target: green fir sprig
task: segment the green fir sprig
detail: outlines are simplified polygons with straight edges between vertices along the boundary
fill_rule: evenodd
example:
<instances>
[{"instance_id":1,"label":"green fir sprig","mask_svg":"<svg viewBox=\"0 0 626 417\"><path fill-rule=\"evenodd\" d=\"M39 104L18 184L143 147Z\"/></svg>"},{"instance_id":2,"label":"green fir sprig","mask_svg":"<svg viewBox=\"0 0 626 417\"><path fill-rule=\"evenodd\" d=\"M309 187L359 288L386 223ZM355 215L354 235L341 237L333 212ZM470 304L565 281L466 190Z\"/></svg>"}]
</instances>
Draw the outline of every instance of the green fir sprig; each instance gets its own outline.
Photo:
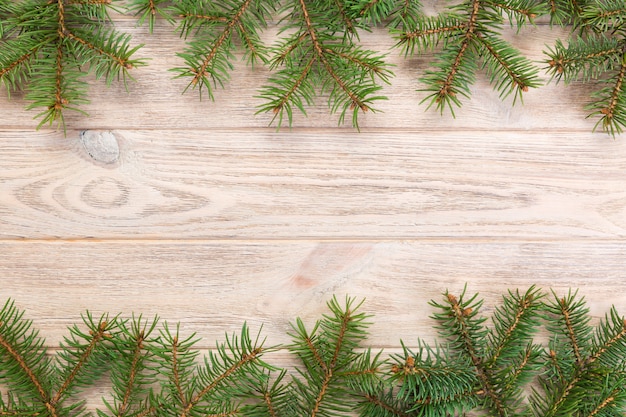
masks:
<instances>
[{"instance_id":1,"label":"green fir sprig","mask_svg":"<svg viewBox=\"0 0 626 417\"><path fill-rule=\"evenodd\" d=\"M444 344L433 348L422 344L416 352L405 349L404 358L393 366L394 378L401 383L399 394L405 402L415 404L410 410L420 415L461 415L475 409L480 410L491 416L527 415L529 407L524 395L527 385L541 368L543 350L533 339L539 328L538 324L541 312L541 293L532 286L526 293L510 292L503 300L502 306L496 309L492 317L492 326L486 326L486 318L478 315L483 302L477 299L477 295L467 296L464 290L459 297L449 293L445 294L444 302L431 302L436 309L434 316L440 336L444 339Z\"/></svg>"},{"instance_id":2,"label":"green fir sprig","mask_svg":"<svg viewBox=\"0 0 626 417\"><path fill-rule=\"evenodd\" d=\"M429 94L423 101L443 112L447 108L454 116L454 107L461 107L461 97L469 98L478 70L486 71L490 82L502 99L512 94L515 101L522 98L522 93L541 85L537 67L502 37L501 33L506 20L520 30L523 26L533 22L536 17L545 13L544 5L533 0L464 0L451 6L436 16L425 16L419 9L410 13L402 12L402 17L396 20L396 25L392 31L404 55L411 56L437 50L436 60L420 79L425 85L423 90Z\"/></svg>"},{"instance_id":3,"label":"green fir sprig","mask_svg":"<svg viewBox=\"0 0 626 417\"><path fill-rule=\"evenodd\" d=\"M184 60L184 66L173 68L177 78L186 78L190 80L188 88L197 88L201 95L204 89L213 100L213 87L224 84L233 68L234 52L238 44L243 49L245 58L251 64L269 61L267 48L260 39L260 31L265 28L276 8L276 0L226 0L218 2L203 0L178 0L170 6L170 13L178 18L178 30L181 36L188 40L186 50L177 55Z\"/></svg>"},{"instance_id":4,"label":"green fir sprig","mask_svg":"<svg viewBox=\"0 0 626 417\"><path fill-rule=\"evenodd\" d=\"M0 415L10 417L87 417L90 413L81 397L82 390L107 384L112 388L97 410L98 417L196 417L219 416L272 417L321 417L357 415L368 417L460 416L465 415L544 417L623 416L626 411L626 321L614 308L594 327L583 298L572 292L562 297L530 287L526 292L510 291L488 319L480 314L484 302L464 289L458 296L446 291L441 301L432 301L433 317L441 340L432 346L417 338L414 348L402 341L403 352L386 357L366 346L370 316L360 310L363 302L347 297L343 304L333 297L328 303L328 312L310 328L298 318L292 326L290 345L268 347L259 333L253 338L246 323L239 334L228 336L201 358L195 334L183 336L179 326L153 319L83 315L83 324L71 327L56 356L50 356L41 337L10 299L0 312ZM292 369L281 369L266 361L265 354L280 350L291 353L298 364Z\"/></svg>"},{"instance_id":5,"label":"green fir sprig","mask_svg":"<svg viewBox=\"0 0 626 417\"><path fill-rule=\"evenodd\" d=\"M382 378L380 354L374 354L362 345L367 337L368 315L357 311L362 303L350 298L342 305L334 298L327 304L330 312L309 331L301 320L297 319L292 332L293 343L288 350L297 357L302 366L297 371L289 386L292 402L289 407L290 414L285 412L284 416L305 417L345 415L357 408L364 402L365 394L380 386Z\"/></svg>"},{"instance_id":6,"label":"green fir sprig","mask_svg":"<svg viewBox=\"0 0 626 417\"><path fill-rule=\"evenodd\" d=\"M164 381L161 391L151 399L157 417L199 417L225 415L245 415L245 407L244 400L251 398L258 387L267 383L269 371L275 369L261 359L262 355L271 349L264 347L258 335L256 339L252 339L247 325L243 325L240 336L233 335L220 343L198 363L198 351L193 349L198 340L194 335L182 339L178 326L174 332L166 324L161 332L161 336L156 343L151 345L158 371Z\"/></svg>"},{"instance_id":7,"label":"green fir sprig","mask_svg":"<svg viewBox=\"0 0 626 417\"><path fill-rule=\"evenodd\" d=\"M350 113L352 125L358 128L358 112L376 112L375 102L387 99L380 92L383 83L389 83L392 73L382 54L358 46L359 31L367 29L367 22L341 1L318 2L302 0L285 2L281 12L285 17L281 22L281 38L272 49L270 68L276 71L269 79L269 84L261 88L259 96L266 102L259 107L259 112L272 112L279 127L285 118L291 125L294 107L306 115L306 107L312 105L318 93L327 95L331 113L338 113L340 125Z\"/></svg>"},{"instance_id":8,"label":"green fir sprig","mask_svg":"<svg viewBox=\"0 0 626 417\"><path fill-rule=\"evenodd\" d=\"M577 80L586 83L594 82L598 86L592 94L592 102L586 107L590 112L589 117L599 117L594 129L599 127L605 132L614 137L622 133L626 125L626 4L621 0L596 0L590 1L572 2L556 9L553 14L557 23L573 22L575 30L566 44L558 40L553 47L546 50L548 70L552 77L558 81L562 80L567 84Z\"/></svg>"},{"instance_id":9,"label":"green fir sprig","mask_svg":"<svg viewBox=\"0 0 626 417\"><path fill-rule=\"evenodd\" d=\"M102 398L104 409L96 409L98 417L146 417L155 413L154 400L150 397L152 393L151 386L157 382L157 372L154 366L154 351L148 348L157 342L154 335L158 322L157 317L150 321L134 316L130 319L118 321L119 330L116 351L112 352L109 365L109 376L111 383L111 399Z\"/></svg>"},{"instance_id":10,"label":"green fir sprig","mask_svg":"<svg viewBox=\"0 0 626 417\"><path fill-rule=\"evenodd\" d=\"M570 293L563 298L554 294L552 299L546 303L546 326L552 336L550 341L545 370L540 379L542 390L532 398L536 416L548 417L559 416L623 416L626 411L626 322L613 307L605 318L595 328L591 326L588 311L582 298L578 298L575 293Z\"/></svg>"},{"instance_id":11,"label":"green fir sprig","mask_svg":"<svg viewBox=\"0 0 626 417\"><path fill-rule=\"evenodd\" d=\"M9 93L19 90L26 90L27 109L42 109L35 117L40 119L39 126L56 123L65 129L64 112L68 110L83 112L79 107L88 102L86 97L88 84L84 79L85 74L94 74L96 78L104 78L108 84L119 78L125 83L132 68L145 64L144 60L131 57L141 46L131 46L131 36L113 29L108 11L111 7L111 0L24 0L20 1L0 0L0 35L0 82L6 86Z\"/></svg>"},{"instance_id":12,"label":"green fir sprig","mask_svg":"<svg viewBox=\"0 0 626 417\"><path fill-rule=\"evenodd\" d=\"M85 416L89 414L78 396L82 390L96 383L108 368L109 361L116 350L116 344L119 340L119 330L117 317L110 318L105 315L96 320L88 312L83 318L83 327L74 326L69 329L70 335L66 337L56 358L52 360L48 355L43 341L36 330L31 329L32 321L23 318L23 313L17 309L12 301L8 301L0 312L0 383L9 390L8 399L1 405L7 408L10 414L49 417L76 416Z\"/></svg>"}]
</instances>

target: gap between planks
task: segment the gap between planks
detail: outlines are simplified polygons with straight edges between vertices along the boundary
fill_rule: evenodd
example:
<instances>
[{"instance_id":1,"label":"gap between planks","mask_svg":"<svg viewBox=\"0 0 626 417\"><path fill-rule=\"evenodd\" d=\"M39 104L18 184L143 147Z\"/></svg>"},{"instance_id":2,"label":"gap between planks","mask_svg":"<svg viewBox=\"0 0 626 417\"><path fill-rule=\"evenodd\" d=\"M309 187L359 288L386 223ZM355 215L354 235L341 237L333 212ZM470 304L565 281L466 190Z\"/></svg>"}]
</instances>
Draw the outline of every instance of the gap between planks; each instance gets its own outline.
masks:
<instances>
[{"instance_id":1,"label":"gap between planks","mask_svg":"<svg viewBox=\"0 0 626 417\"><path fill-rule=\"evenodd\" d=\"M580 244L607 243L625 243L624 239L612 237L592 237L588 238L580 237L575 238L563 237L538 237L528 238L496 236L492 237L459 236L441 237L436 236L416 237L353 237L332 237L300 236L292 238L279 237L275 238L268 237L246 238L227 238L221 237L209 238L205 237L199 238L194 237L177 239L148 237L110 238L103 237L95 238L88 237L76 238L0 238L0 244L30 243L45 244L62 244L66 243L79 244L91 244L104 243L111 244L120 243L124 244L129 243L152 244L158 245L171 244L191 244L195 245L223 243L229 245L236 245L274 243L284 244L308 242L315 243L388 243L392 242L423 243L485 244L532 244L557 243Z\"/></svg>"}]
</instances>

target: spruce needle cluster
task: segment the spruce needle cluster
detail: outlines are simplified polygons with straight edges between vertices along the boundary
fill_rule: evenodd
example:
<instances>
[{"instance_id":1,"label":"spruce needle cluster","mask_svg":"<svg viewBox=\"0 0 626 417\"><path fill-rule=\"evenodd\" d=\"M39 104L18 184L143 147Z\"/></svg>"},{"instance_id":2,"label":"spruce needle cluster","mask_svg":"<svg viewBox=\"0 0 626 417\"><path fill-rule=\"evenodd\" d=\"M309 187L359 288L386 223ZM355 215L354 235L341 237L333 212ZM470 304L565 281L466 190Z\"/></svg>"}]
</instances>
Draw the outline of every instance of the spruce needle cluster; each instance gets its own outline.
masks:
<instances>
[{"instance_id":1,"label":"spruce needle cluster","mask_svg":"<svg viewBox=\"0 0 626 417\"><path fill-rule=\"evenodd\" d=\"M513 93L514 101L522 98L522 93L539 86L538 68L507 41L503 39L501 33L505 18L519 29L533 21L535 17L544 14L543 4L530 0L465 0L434 16L426 16L418 10L408 11L401 10L402 17L396 20L399 27L392 30L404 55L423 54L437 48L438 53L432 68L428 70L421 79L425 85L424 89L429 95L424 99L441 111L447 108L454 114L454 106L461 106L461 97L468 98L478 70L486 71L490 82L499 93L501 99Z\"/></svg>"},{"instance_id":2,"label":"spruce needle cluster","mask_svg":"<svg viewBox=\"0 0 626 417\"><path fill-rule=\"evenodd\" d=\"M343 303L332 297L326 314L311 327L296 318L289 333L293 342L286 346L268 346L259 332L253 337L247 324L201 357L196 334L184 335L180 328L154 318L84 315L82 324L71 327L56 356L50 356L40 335L10 299L0 311L0 415L10 417L86 417L92 414L81 395L87 388L109 386L110 390L95 411L99 417L205 417L209 416L296 417L348 416L377 417L494 416L544 417L623 416L626 411L626 320L613 308L594 327L584 300L573 291L564 296L543 292L533 286L524 292L508 291L489 319L480 313L483 303L477 295L444 293L442 299L430 303L440 340L431 346L414 335L404 335L403 352L386 356L366 346L371 316L361 311L363 302L347 297ZM280 351L293 356L294 369L276 367L267 358L270 353Z\"/></svg>"},{"instance_id":3,"label":"spruce needle cluster","mask_svg":"<svg viewBox=\"0 0 626 417\"><path fill-rule=\"evenodd\" d=\"M559 40L545 52L550 57L547 61L549 73L558 81L562 80L566 83L577 81L585 83L594 82L599 86L592 95L592 102L586 107L590 112L589 117L599 117L595 129L599 127L613 137L623 132L626 124L626 3L622 0L598 0L568 1L563 0L554 3L551 12L552 21L556 24L573 24L574 31L566 44Z\"/></svg>"},{"instance_id":4,"label":"spruce needle cluster","mask_svg":"<svg viewBox=\"0 0 626 417\"><path fill-rule=\"evenodd\" d=\"M299 0L285 3L281 11L284 16L281 32L285 34L273 49L273 57L270 67L277 72L269 79L270 84L261 89L260 97L267 103L260 107L259 111L272 111L280 126L285 115L291 125L294 107L306 114L306 107L312 104L317 92L328 95L328 104L332 113L339 113L339 123L343 122L347 114L351 114L352 126L358 127L358 112L376 111L373 103L387 98L380 94L381 82L388 83L392 74L382 54L361 48L358 44L359 31L367 29L367 22L349 7L349 2L335 1L326 2Z\"/></svg>"},{"instance_id":5,"label":"spruce needle cluster","mask_svg":"<svg viewBox=\"0 0 626 417\"><path fill-rule=\"evenodd\" d=\"M131 46L131 40L128 34L118 32L112 27L108 11L111 7L111 0L0 0L0 80L10 93L17 91L26 91L26 100L30 102L27 109L41 109L35 117L40 119L40 125L57 123L65 129L64 111L69 110L81 111L80 106L88 102L86 98L88 83L84 79L85 74L94 74L96 78L104 78L107 84L121 78L125 83L131 69L145 63L132 57L140 46Z\"/></svg>"},{"instance_id":6,"label":"spruce needle cluster","mask_svg":"<svg viewBox=\"0 0 626 417\"><path fill-rule=\"evenodd\" d=\"M249 63L267 62L268 51L260 39L260 32L271 18L276 6L274 0L226 0L218 2L199 0L181 0L173 3L170 10L173 15L179 17L178 32L188 41L186 50L178 54L184 61L184 66L172 69L178 76L190 79L189 87L198 88L201 94L204 89L213 98L212 88L217 84L222 85L233 68L234 52L236 48L235 39L239 42Z\"/></svg>"},{"instance_id":7,"label":"spruce needle cluster","mask_svg":"<svg viewBox=\"0 0 626 417\"><path fill-rule=\"evenodd\" d=\"M385 98L379 94L381 83L388 83L392 73L382 54L358 46L359 31L370 29L367 22L350 3L342 0L330 1L293 0L289 1L269 0L231 0L218 2L210 0L176 0L172 1L132 0L131 9L139 16L140 22L148 21L151 31L157 15L162 15L175 24L180 35L187 40L187 47L177 55L184 60L184 65L172 69L179 77L189 79L188 88L198 88L201 95L205 90L212 100L215 86L223 86L232 70L236 51L242 50L246 61L250 64L261 63L273 70L267 85L260 88L259 95L264 101L257 111L272 113L279 128L285 119L291 126L295 109L305 114L307 107L313 105L319 95L326 96L331 113L339 113L339 124L350 114L353 127L358 127L358 112L375 111L374 103ZM280 29L278 41L272 46L262 42L261 32L277 16Z\"/></svg>"}]
</instances>

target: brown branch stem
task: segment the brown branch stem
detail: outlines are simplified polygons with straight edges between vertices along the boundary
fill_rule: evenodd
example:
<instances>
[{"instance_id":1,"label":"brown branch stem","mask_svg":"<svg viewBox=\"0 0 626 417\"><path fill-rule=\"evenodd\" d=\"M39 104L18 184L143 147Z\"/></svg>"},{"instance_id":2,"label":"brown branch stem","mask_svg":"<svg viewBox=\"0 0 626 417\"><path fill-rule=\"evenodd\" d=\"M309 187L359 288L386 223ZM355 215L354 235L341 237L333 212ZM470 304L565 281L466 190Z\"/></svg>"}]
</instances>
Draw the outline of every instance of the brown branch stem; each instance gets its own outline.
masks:
<instances>
[{"instance_id":1,"label":"brown branch stem","mask_svg":"<svg viewBox=\"0 0 626 417\"><path fill-rule=\"evenodd\" d=\"M457 323L460 327L460 335L466 352L469 356L474 367L485 395L491 399L499 416L507 416L508 414L503 402L491 383L488 371L485 367L482 359L477 352L470 335L466 321L467 317L466 309L462 309L456 298L452 294L448 294L448 300L451 306Z\"/></svg>"},{"instance_id":2,"label":"brown branch stem","mask_svg":"<svg viewBox=\"0 0 626 417\"><path fill-rule=\"evenodd\" d=\"M449 26L424 30L417 30L413 31L403 32L401 38L401 42L405 42L411 39L421 37L434 35L461 30L467 27L467 23L463 23L453 26Z\"/></svg>"},{"instance_id":3,"label":"brown branch stem","mask_svg":"<svg viewBox=\"0 0 626 417\"><path fill-rule=\"evenodd\" d=\"M204 59L199 69L191 71L195 73L195 75L191 82L194 86L204 77L208 74L207 68L213 59L214 59L222 45L230 35L232 30L235 25L239 24L241 18L253 0L246 0L235 14L229 21L219 37L213 45L208 55Z\"/></svg>"},{"instance_id":4,"label":"brown branch stem","mask_svg":"<svg viewBox=\"0 0 626 417\"><path fill-rule=\"evenodd\" d=\"M480 8L480 0L473 0L472 5L472 10L467 25L465 35L460 48L445 80L438 93L437 102L441 101L443 97L456 94L453 87L454 80L464 57L465 53L470 45L470 43L475 34L478 15Z\"/></svg>"},{"instance_id":5,"label":"brown branch stem","mask_svg":"<svg viewBox=\"0 0 626 417\"><path fill-rule=\"evenodd\" d=\"M35 372L26 362L24 358L14 346L0 333L0 345L13 359L26 375L36 389L42 401L47 405L50 403L49 396Z\"/></svg>"},{"instance_id":6,"label":"brown branch stem","mask_svg":"<svg viewBox=\"0 0 626 417\"><path fill-rule=\"evenodd\" d=\"M262 348L256 348L249 353L242 355L239 361L232 365L195 395L189 402L183 410L179 417L188 416L192 408L208 393L214 389L224 380L248 363L253 361L262 353Z\"/></svg>"},{"instance_id":7,"label":"brown branch stem","mask_svg":"<svg viewBox=\"0 0 626 417\"><path fill-rule=\"evenodd\" d=\"M86 363L100 342L107 337L106 328L107 330L107 321L102 321L99 325L97 331L92 332L92 337L87 347L78 360L68 376L67 376L51 402L53 406L57 404L78 375L81 369Z\"/></svg>"},{"instance_id":8,"label":"brown branch stem","mask_svg":"<svg viewBox=\"0 0 626 417\"><path fill-rule=\"evenodd\" d=\"M307 8L304 0L299 0L299 4L303 14L303 18L306 25L307 31L312 42L314 50L319 60L322 64L324 68L339 87L347 94L351 101L353 106L358 106L362 111L366 111L370 108L364 103L363 103L355 93L349 89L345 82L336 74L332 66L328 61L325 55L323 47L318 38Z\"/></svg>"}]
</instances>

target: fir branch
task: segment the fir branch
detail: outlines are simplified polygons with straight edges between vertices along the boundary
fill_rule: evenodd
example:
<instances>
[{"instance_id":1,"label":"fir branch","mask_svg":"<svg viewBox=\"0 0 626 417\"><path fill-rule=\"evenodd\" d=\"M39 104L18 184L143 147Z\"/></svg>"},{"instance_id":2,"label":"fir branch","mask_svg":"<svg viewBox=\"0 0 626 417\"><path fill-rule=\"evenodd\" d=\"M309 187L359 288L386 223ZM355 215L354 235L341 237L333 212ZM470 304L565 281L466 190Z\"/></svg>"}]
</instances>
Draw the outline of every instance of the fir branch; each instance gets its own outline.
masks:
<instances>
[{"instance_id":1,"label":"fir branch","mask_svg":"<svg viewBox=\"0 0 626 417\"><path fill-rule=\"evenodd\" d=\"M300 0L288 4L280 11L287 16L288 21L282 30L294 29L295 33L280 40L273 50L274 57L271 63L272 69L282 66L270 80L270 84L262 88L259 96L267 102L259 107L259 112L273 112L274 118L280 128L285 116L291 125L294 106L305 114L305 106L313 103L317 90L313 85L320 85L320 94L327 94L331 113L339 113L339 123L342 124L348 112L352 112L352 125L358 128L358 112L376 111L372 103L385 98L376 94L381 88L377 81L387 82L391 74L382 56L360 48L353 42L357 34L355 28L362 28L363 23L338 2L332 2L326 5Z\"/></svg>"},{"instance_id":2,"label":"fir branch","mask_svg":"<svg viewBox=\"0 0 626 417\"><path fill-rule=\"evenodd\" d=\"M168 0L129 0L128 5L128 10L136 16L139 16L138 21L139 25L143 25L147 20L150 33L153 33L155 24L158 16L160 16L170 23L174 20L166 6L170 5Z\"/></svg>"},{"instance_id":3,"label":"fir branch","mask_svg":"<svg viewBox=\"0 0 626 417\"><path fill-rule=\"evenodd\" d=\"M621 48L617 39L600 34L596 35L591 34L584 37L578 36L571 38L566 46L560 39L555 42L554 48L549 47L545 52L550 59L546 61L548 65L548 72L557 82L562 80L567 84L577 80L587 82L601 78L604 74L613 72L620 65L621 55Z\"/></svg>"},{"instance_id":4,"label":"fir branch","mask_svg":"<svg viewBox=\"0 0 626 417\"><path fill-rule=\"evenodd\" d=\"M626 386L622 383L625 376L626 332L626 321L612 308L609 316L597 326L595 337L589 322L588 310L583 299L578 299L575 293L570 293L565 297L558 298L554 293L554 299L546 304L547 320L547 328L555 336L550 344L550 352L546 375L542 380L543 392L533 396L532 401L536 415L544 417L558 416L588 409L588 414L579 415L595 415L608 406L617 398L621 398L619 407L624 410L623 396L626 395Z\"/></svg>"},{"instance_id":5,"label":"fir branch","mask_svg":"<svg viewBox=\"0 0 626 417\"><path fill-rule=\"evenodd\" d=\"M205 356L202 366L195 363L197 352L191 349L196 342L193 335L180 342L178 331L171 333L167 325L161 333L162 339L161 346L154 348L155 360L160 373L168 379L159 396L154 400L157 416L200 417L210 415L233 415L239 413L240 403L244 398L253 398L258 386L268 379L267 372L276 369L261 360L262 354L270 349L264 347L259 339L251 340L248 327L244 324L240 337L233 336L224 343L217 345L215 352L210 352Z\"/></svg>"},{"instance_id":6,"label":"fir branch","mask_svg":"<svg viewBox=\"0 0 626 417\"><path fill-rule=\"evenodd\" d=\"M471 364L464 358L450 352L447 347L437 347L433 348L419 342L417 350L413 351L403 345L404 354L392 357L396 362L391 369L392 374L391 381L398 385L397 397L402 401L409 412L415 411L424 415L434 415L461 414L475 408L479 403L479 396L483 393L477 388L475 374Z\"/></svg>"},{"instance_id":7,"label":"fir branch","mask_svg":"<svg viewBox=\"0 0 626 417\"><path fill-rule=\"evenodd\" d=\"M297 415L297 411L293 402L293 386L284 382L288 371L282 368L275 377L270 372L267 379L261 380L259 386L255 389L254 398L257 399L245 407L245 413L246 417L288 417Z\"/></svg>"},{"instance_id":8,"label":"fir branch","mask_svg":"<svg viewBox=\"0 0 626 417\"><path fill-rule=\"evenodd\" d=\"M493 415L504 416L515 415L526 412L523 400L523 391L526 385L539 368L543 351L540 346L533 344L533 336L537 331L537 325L540 314L540 293L532 286L525 294L511 292L503 300L503 306L495 310L493 317L494 326L491 330L483 326L486 319L477 315L483 301L477 300L476 295L466 298L465 289L458 298L450 293L445 293L444 303L430 302L439 311L432 316L437 320L440 333L450 344L447 348L450 352L443 356L430 350L422 349L429 354L412 360L418 364L420 370L424 366L437 372L429 371L428 381L436 377L455 378L463 377L459 380L452 380L445 385L454 386L457 391L453 391L447 403L452 407L458 400L458 405L454 406L453 410L465 410L478 406L487 410ZM452 376L448 375L449 370L455 370ZM433 399L427 398L429 407ZM452 366L448 362L454 359ZM458 359L451 355L458 354ZM417 397L421 402L425 399Z\"/></svg>"},{"instance_id":9,"label":"fir branch","mask_svg":"<svg viewBox=\"0 0 626 417\"><path fill-rule=\"evenodd\" d=\"M291 389L293 400L292 406L297 416L308 417L344 415L359 405L365 394L371 394L381 384L379 355L371 356L371 351L357 352L367 335L368 315L357 312L362 303L355 304L355 299L347 298L344 307L334 297L328 304L331 315L326 315L313 326L312 330L308 331L302 320L298 319L293 327L293 343L289 348L300 360L305 369L298 369L299 378L294 377Z\"/></svg>"},{"instance_id":10,"label":"fir branch","mask_svg":"<svg viewBox=\"0 0 626 417\"><path fill-rule=\"evenodd\" d=\"M490 78L490 83L496 87L496 90L500 91L500 98L503 98L512 93L514 94L513 104L518 98L522 101L522 93L527 92L530 87L534 88L540 85L537 78L533 64L510 49L506 43L497 38L491 38L487 35L476 36L480 42L480 46L487 51L483 54L483 68L487 66L487 71Z\"/></svg>"},{"instance_id":11,"label":"fir branch","mask_svg":"<svg viewBox=\"0 0 626 417\"><path fill-rule=\"evenodd\" d=\"M622 0L596 0L581 7L577 5L574 17L580 30L579 34L571 36L566 46L562 41L558 40L553 48L548 48L545 52L549 59L547 61L549 73L558 81L562 79L567 83L578 80L598 83L599 87L592 95L593 101L586 108L591 111L588 117L600 116L593 130L600 126L602 130L613 137L621 133L626 125L626 93L623 86L626 75L626 9Z\"/></svg>"},{"instance_id":12,"label":"fir branch","mask_svg":"<svg viewBox=\"0 0 626 417\"><path fill-rule=\"evenodd\" d=\"M601 364L602 367L608 369L616 369L626 371L626 359L623 354L626 353L626 320L617 313L616 309L612 307L602 323L597 327L594 339L592 352L587 360L587 365L597 363Z\"/></svg>"},{"instance_id":13,"label":"fir branch","mask_svg":"<svg viewBox=\"0 0 626 417\"><path fill-rule=\"evenodd\" d=\"M487 337L487 331L481 327L485 319L475 317L482 302L474 303L475 296L466 301L463 292L459 298L449 293L445 293L449 306L432 304L444 309L445 313L439 313L434 316L440 323L440 327L444 333L442 335L455 338L456 347L467 356L473 366L481 388L481 392L487 400L485 406L491 409L494 414L500 416L505 416L509 414L506 405L495 386L493 378L488 368L481 348L484 344L483 340ZM451 318L444 318L443 314L447 315ZM449 326L453 328L444 329Z\"/></svg>"},{"instance_id":14,"label":"fir branch","mask_svg":"<svg viewBox=\"0 0 626 417\"><path fill-rule=\"evenodd\" d=\"M617 134L621 134L626 126L626 93L624 90L624 85L626 81L626 50L622 55L622 61L618 72L611 78L604 82L610 85L593 94L596 100L586 108L594 111L588 117L597 115L601 116L594 129L601 125L603 130L614 138Z\"/></svg>"},{"instance_id":15,"label":"fir branch","mask_svg":"<svg viewBox=\"0 0 626 417\"><path fill-rule=\"evenodd\" d=\"M49 404L51 397L50 393L51 387L50 360L46 355L43 339L39 338L37 331L31 330L32 321L23 319L23 313L16 308L13 301L8 300L0 312L0 363L3 367L0 371L0 376L11 392L18 395L21 402L35 401L44 404ZM9 397L8 405L15 405L14 397Z\"/></svg>"},{"instance_id":16,"label":"fir branch","mask_svg":"<svg viewBox=\"0 0 626 417\"><path fill-rule=\"evenodd\" d=\"M38 51L39 46L36 42L24 47L21 42L17 42L10 40L3 44L0 50L0 82L4 83L10 98L11 92L17 90L26 80L30 71L30 67Z\"/></svg>"},{"instance_id":17,"label":"fir branch","mask_svg":"<svg viewBox=\"0 0 626 417\"><path fill-rule=\"evenodd\" d=\"M52 50L46 51L47 55L40 55L31 68L38 76L29 80L29 88L25 98L32 103L25 107L29 110L37 108L45 108L34 118L41 118L38 128L47 124L51 125L55 123L66 131L64 113L65 109L76 111L86 115L78 106L88 103L88 100L84 98L87 88L87 83L81 80L86 73L69 70L69 59L64 52L64 48L59 44Z\"/></svg>"},{"instance_id":18,"label":"fir branch","mask_svg":"<svg viewBox=\"0 0 626 417\"><path fill-rule=\"evenodd\" d=\"M66 405L66 401L76 395L82 387L93 385L102 373L108 369L110 346L107 341L114 336L115 320L107 322L104 317L95 323L89 313L82 318L89 331L85 333L75 326L70 329L70 334L61 345L61 349L54 364L46 355L43 340L38 337L37 332L30 330L31 322L23 319L23 313L18 311L9 300L0 313L0 379L9 386L9 409L18 407L25 415L37 415L55 417L78 416L84 411L81 401ZM13 400L12 395L18 395L18 401Z\"/></svg>"},{"instance_id":19,"label":"fir branch","mask_svg":"<svg viewBox=\"0 0 626 417\"><path fill-rule=\"evenodd\" d=\"M490 335L489 343L491 354L487 362L489 368L505 368L503 361L508 361L531 343L533 336L538 330L536 323L539 314L541 294L538 289L533 286L523 296L518 292L509 291L509 296L503 298L503 305L495 310L493 314L494 330ZM527 349L523 356L523 363L528 363L532 349Z\"/></svg>"},{"instance_id":20,"label":"fir branch","mask_svg":"<svg viewBox=\"0 0 626 417\"><path fill-rule=\"evenodd\" d=\"M405 57L414 55L416 53L423 53L433 49L441 44L444 49L448 46L448 41L456 38L464 33L467 27L467 23L458 14L450 13L446 13L432 17L419 18L412 21L410 30L399 30L395 31L398 41L396 46L401 48L402 52Z\"/></svg>"},{"instance_id":21,"label":"fir branch","mask_svg":"<svg viewBox=\"0 0 626 417\"><path fill-rule=\"evenodd\" d=\"M440 45L441 51L433 69L428 70L421 79L426 85L423 91L430 93L423 101L443 112L447 107L454 116L454 106L461 107L459 96L470 97L470 86L475 82L475 72L480 68L487 68L491 83L500 94L501 98L513 93L515 98L521 98L522 93L539 85L538 70L529 60L502 38L499 32L503 23L502 14L506 15L511 25L515 24L519 30L537 16L543 14L544 10L541 4L528 0L484 1L480 0L465 0L439 15L434 17L423 16L418 12L408 18L402 19L400 27L391 30L398 41L397 45L406 56L424 52Z\"/></svg>"},{"instance_id":22,"label":"fir branch","mask_svg":"<svg viewBox=\"0 0 626 417\"><path fill-rule=\"evenodd\" d=\"M57 0L51 1L29 0L14 3L10 6L3 5L0 11L6 14L2 18L2 51L0 55L0 79L9 90L27 89L26 99L31 102L26 109L44 108L35 118L41 118L40 126L56 123L65 129L64 110L78 110L79 106L87 102L85 98L87 85L79 79L86 73L93 72L97 78L105 75L108 85L116 77L126 79L129 70L145 63L131 58L139 47L129 48L130 37L111 28L108 12L112 2L105 0Z\"/></svg>"},{"instance_id":23,"label":"fir branch","mask_svg":"<svg viewBox=\"0 0 626 417\"><path fill-rule=\"evenodd\" d=\"M235 46L233 39L234 34L238 35L250 63L257 61L268 62L266 49L260 40L259 31L265 27L276 6L274 0L228 0L219 4L206 1L182 0L171 6L172 14L181 17L178 30L183 38L193 37L188 43L184 52L177 54L185 61L185 66L172 69L177 78L186 77L191 79L187 88L198 88L201 96L204 89L213 100L213 86L222 85L229 77L229 73L233 67L232 63Z\"/></svg>"},{"instance_id":24,"label":"fir branch","mask_svg":"<svg viewBox=\"0 0 626 417\"><path fill-rule=\"evenodd\" d=\"M86 334L77 326L70 328L70 336L65 338L58 356L57 366L60 386L56 389L56 393L50 401L50 406L55 407L65 399L79 391L82 387L92 385L108 368L110 361L109 346L117 331L117 318L109 319L105 314L96 322L89 311L82 319L89 330Z\"/></svg>"},{"instance_id":25,"label":"fir branch","mask_svg":"<svg viewBox=\"0 0 626 417\"><path fill-rule=\"evenodd\" d=\"M613 31L623 29L626 22L626 5L621 0L598 0L587 5L580 12L580 17L584 23L584 25L594 31L603 32Z\"/></svg>"},{"instance_id":26,"label":"fir branch","mask_svg":"<svg viewBox=\"0 0 626 417\"><path fill-rule=\"evenodd\" d=\"M154 318L151 322L145 321L140 316L129 321L124 320L119 323L120 333L115 343L116 356L112 363L110 376L113 394L113 403L103 398L103 403L109 413L99 409L97 410L100 417L144 417L155 412L155 407L150 403L148 387L156 382L156 372L152 363L153 357L151 350L147 345L157 342L151 335L154 331L158 323L158 318Z\"/></svg>"},{"instance_id":27,"label":"fir branch","mask_svg":"<svg viewBox=\"0 0 626 417\"><path fill-rule=\"evenodd\" d=\"M194 334L183 340L179 339L179 325L176 329L176 333L171 332L167 323L165 322L161 331L160 346L153 348L153 354L158 365L157 369L159 373L167 378L166 382L163 386L164 392L168 397L168 404L181 408L187 408L190 397L187 392L191 387L190 383L194 370L194 364L199 352L191 350L193 346L197 341Z\"/></svg>"}]
</instances>

